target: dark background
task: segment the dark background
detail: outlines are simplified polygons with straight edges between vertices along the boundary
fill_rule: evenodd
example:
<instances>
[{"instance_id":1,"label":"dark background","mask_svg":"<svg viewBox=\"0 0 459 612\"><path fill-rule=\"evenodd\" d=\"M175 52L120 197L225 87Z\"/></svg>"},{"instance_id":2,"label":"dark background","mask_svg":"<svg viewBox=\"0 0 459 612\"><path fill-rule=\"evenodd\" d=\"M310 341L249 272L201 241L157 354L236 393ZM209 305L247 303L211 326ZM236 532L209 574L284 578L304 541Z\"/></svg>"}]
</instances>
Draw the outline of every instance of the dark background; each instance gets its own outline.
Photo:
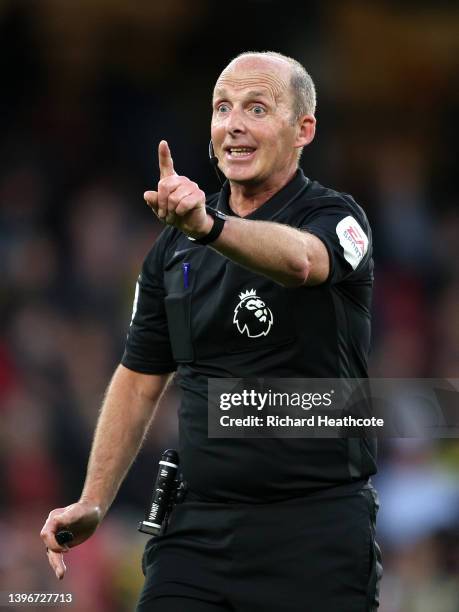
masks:
<instances>
[{"instance_id":1,"label":"dark background","mask_svg":"<svg viewBox=\"0 0 459 612\"><path fill-rule=\"evenodd\" d=\"M164 402L143 449L105 522L91 541L68 554L69 573L59 585L48 566L38 533L50 509L76 501L81 489L92 433L106 384L121 356L139 267L161 228L143 201L143 191L156 185L158 178L156 147L161 138L169 140L177 170L198 182L207 193L219 189L207 159L212 85L231 57L245 50L275 50L297 58L310 71L318 90L318 136L301 158L306 175L341 191L350 192L366 210L374 231L376 273L371 374L377 377L459 377L459 211L456 185L459 37L459 8L452 2L415 1L278 2L266 0L224 3L207 0L154 2L150 0L0 0L0 520L0 591L72 591L77 601L72 610L130 611L141 583L140 557L145 538L135 530L149 496L158 453L175 442L177 392L173 389ZM395 440L382 447L380 476L375 480L381 495L379 534L386 565L381 612L457 612L459 608L459 445L457 441Z\"/></svg>"}]
</instances>

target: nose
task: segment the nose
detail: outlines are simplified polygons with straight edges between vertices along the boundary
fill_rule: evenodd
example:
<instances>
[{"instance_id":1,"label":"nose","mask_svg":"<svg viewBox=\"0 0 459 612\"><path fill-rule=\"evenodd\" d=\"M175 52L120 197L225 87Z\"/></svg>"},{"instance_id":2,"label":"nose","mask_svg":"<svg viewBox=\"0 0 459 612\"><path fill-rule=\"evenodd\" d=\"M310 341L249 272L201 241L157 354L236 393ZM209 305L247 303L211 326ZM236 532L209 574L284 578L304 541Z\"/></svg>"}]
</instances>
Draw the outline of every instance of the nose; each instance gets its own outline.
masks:
<instances>
[{"instance_id":1,"label":"nose","mask_svg":"<svg viewBox=\"0 0 459 612\"><path fill-rule=\"evenodd\" d=\"M227 132L233 136L242 133L244 133L246 129L245 126L243 113L235 105L232 109L228 116L226 124L226 128Z\"/></svg>"}]
</instances>

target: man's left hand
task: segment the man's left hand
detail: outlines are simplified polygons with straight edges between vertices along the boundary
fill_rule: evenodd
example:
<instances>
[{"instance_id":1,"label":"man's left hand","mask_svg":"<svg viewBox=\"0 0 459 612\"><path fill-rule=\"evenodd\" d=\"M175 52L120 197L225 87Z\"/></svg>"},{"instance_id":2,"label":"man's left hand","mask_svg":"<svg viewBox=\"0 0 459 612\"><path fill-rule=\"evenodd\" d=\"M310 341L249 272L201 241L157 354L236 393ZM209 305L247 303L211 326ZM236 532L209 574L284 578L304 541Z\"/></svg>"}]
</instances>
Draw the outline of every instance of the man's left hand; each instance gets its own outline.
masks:
<instances>
[{"instance_id":1,"label":"man's left hand","mask_svg":"<svg viewBox=\"0 0 459 612\"><path fill-rule=\"evenodd\" d=\"M146 202L161 221L169 225L176 227L187 235L196 238L204 236L209 232L213 224L213 220L206 214L205 203L206 199L205 194L196 183L184 176L180 176L175 172L171 153L167 142L163 140L159 144L158 151L160 178L157 191L146 191L143 196Z\"/></svg>"}]
</instances>

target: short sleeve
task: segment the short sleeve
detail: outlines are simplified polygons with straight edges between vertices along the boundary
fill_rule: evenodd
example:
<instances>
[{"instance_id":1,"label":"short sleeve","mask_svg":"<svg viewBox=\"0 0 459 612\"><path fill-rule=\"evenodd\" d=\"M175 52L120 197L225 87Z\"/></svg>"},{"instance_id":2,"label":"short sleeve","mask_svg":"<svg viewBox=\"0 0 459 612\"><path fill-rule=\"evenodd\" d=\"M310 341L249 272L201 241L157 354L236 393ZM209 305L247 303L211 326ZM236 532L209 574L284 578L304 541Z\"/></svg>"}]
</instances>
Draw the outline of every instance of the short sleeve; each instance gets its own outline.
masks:
<instances>
[{"instance_id":1,"label":"short sleeve","mask_svg":"<svg viewBox=\"0 0 459 612\"><path fill-rule=\"evenodd\" d=\"M326 198L323 206L318 207L316 214L303 225L303 229L320 238L326 247L330 258L330 273L326 283L335 284L354 276L359 277L366 273L372 278L372 243L371 230L365 214L361 208L352 200L352 205L343 199L335 198L330 202Z\"/></svg>"},{"instance_id":2,"label":"short sleeve","mask_svg":"<svg viewBox=\"0 0 459 612\"><path fill-rule=\"evenodd\" d=\"M131 322L126 341L125 348L121 363L128 368L138 372L150 374L162 374L176 371L176 364L172 355L167 320L164 303L165 293L163 283L163 259L169 233L166 227L147 256L144 262L136 284Z\"/></svg>"}]
</instances>

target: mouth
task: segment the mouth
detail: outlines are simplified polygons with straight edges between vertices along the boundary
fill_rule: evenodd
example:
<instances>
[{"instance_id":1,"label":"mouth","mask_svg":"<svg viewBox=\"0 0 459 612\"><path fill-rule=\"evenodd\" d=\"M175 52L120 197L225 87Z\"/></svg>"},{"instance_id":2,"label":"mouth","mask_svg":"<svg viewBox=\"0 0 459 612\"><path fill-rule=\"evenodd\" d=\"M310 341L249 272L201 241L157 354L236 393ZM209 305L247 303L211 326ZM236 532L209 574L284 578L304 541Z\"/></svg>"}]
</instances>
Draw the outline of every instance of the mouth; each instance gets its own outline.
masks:
<instances>
[{"instance_id":1,"label":"mouth","mask_svg":"<svg viewBox=\"0 0 459 612\"><path fill-rule=\"evenodd\" d=\"M256 150L254 147L236 146L230 147L225 147L225 156L227 159L232 161L237 160L247 160L251 159L254 155Z\"/></svg>"}]
</instances>

